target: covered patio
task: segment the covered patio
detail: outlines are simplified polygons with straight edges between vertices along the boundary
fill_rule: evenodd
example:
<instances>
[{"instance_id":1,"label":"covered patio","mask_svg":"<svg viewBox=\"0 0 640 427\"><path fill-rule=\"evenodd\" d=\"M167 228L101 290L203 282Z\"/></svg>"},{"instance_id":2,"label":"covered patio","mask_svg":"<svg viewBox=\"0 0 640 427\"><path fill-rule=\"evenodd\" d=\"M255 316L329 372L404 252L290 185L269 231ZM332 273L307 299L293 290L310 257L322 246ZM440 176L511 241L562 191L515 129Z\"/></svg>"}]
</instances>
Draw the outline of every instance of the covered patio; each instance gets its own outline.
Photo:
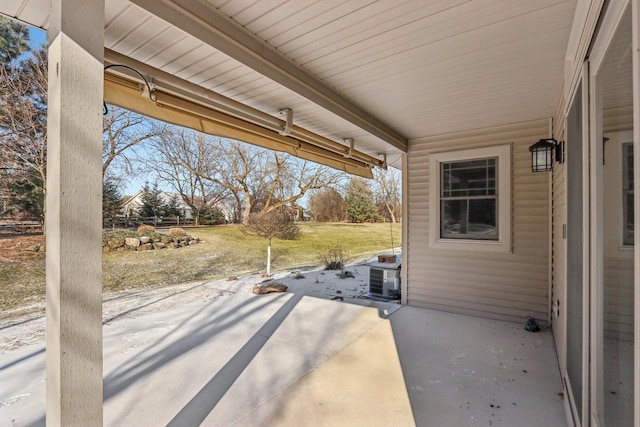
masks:
<instances>
[{"instance_id":1,"label":"covered patio","mask_svg":"<svg viewBox=\"0 0 640 427\"><path fill-rule=\"evenodd\" d=\"M561 218L553 210L554 187L551 174L532 174L528 148L535 140L562 136L573 77L585 56L605 2L565 0L318 1L132 0L9 0L0 3L0 13L47 31L49 44L49 96L48 100L46 417L47 425L110 425L157 416L159 424L236 423L294 424L349 420L345 425L367 424L470 425L564 425L560 382L551 332L527 335L522 329L525 316L532 315L544 325L562 325L567 299L554 293L554 253L553 239L563 239ZM156 345L140 354L109 354L102 349L117 348L118 332L102 325L101 258L101 139L103 102L115 104L167 122L289 153L367 178L374 167L403 169L402 307L394 312L321 301L295 294L254 300L236 296L228 307L198 307L199 312L158 314L165 321L173 315L184 324L158 334ZM486 193L479 225L467 228L469 208L475 199L444 200L444 166L461 171L478 158L484 166L474 166ZM222 334L214 310L239 318ZM42 363L41 353L19 364ZM168 382L162 373L168 367L175 377ZM139 405L141 396L152 398L150 405Z\"/></svg>"},{"instance_id":2,"label":"covered patio","mask_svg":"<svg viewBox=\"0 0 640 427\"><path fill-rule=\"evenodd\" d=\"M177 300L171 309L157 310L151 305L108 322L104 328L104 424L116 426L244 426L267 425L290 426L310 425L317 426L470 426L475 425L564 426L562 388L550 330L529 334L518 324L411 307L362 300L332 301L297 293L256 296L250 293L251 283L261 280L256 276L242 278L234 294L206 300L192 297L186 305ZM44 343L36 343L0 355L0 419L15 426L44 426ZM231 290L228 281L209 282L190 291L197 297L219 289ZM0 331L0 340L8 331Z\"/></svg>"}]
</instances>

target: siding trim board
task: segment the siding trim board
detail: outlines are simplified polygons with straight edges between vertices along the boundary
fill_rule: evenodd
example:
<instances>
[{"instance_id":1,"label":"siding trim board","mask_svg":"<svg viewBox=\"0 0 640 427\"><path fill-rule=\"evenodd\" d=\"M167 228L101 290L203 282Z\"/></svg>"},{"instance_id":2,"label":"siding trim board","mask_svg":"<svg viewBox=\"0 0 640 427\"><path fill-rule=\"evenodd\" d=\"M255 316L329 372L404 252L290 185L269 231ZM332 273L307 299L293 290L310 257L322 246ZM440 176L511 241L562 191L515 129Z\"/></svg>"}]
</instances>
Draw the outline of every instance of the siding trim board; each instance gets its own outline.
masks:
<instances>
[{"instance_id":1,"label":"siding trim board","mask_svg":"<svg viewBox=\"0 0 640 427\"><path fill-rule=\"evenodd\" d=\"M407 194L407 220L411 225L412 232L407 236L407 246L411 248L405 291L409 305L503 320L522 322L528 316L534 317L542 324L547 324L549 297L548 285L550 236L547 231L550 225L549 197L550 173L531 173L528 147L539 139L549 137L549 118L497 127L410 140L406 173L408 185ZM438 192L430 183L430 156L435 153L501 146L511 146L509 163L511 167L510 187L511 205L509 210L511 217L511 252L468 251L442 248L430 245L433 231L438 229L433 216L434 208L429 195Z\"/></svg>"}]
</instances>

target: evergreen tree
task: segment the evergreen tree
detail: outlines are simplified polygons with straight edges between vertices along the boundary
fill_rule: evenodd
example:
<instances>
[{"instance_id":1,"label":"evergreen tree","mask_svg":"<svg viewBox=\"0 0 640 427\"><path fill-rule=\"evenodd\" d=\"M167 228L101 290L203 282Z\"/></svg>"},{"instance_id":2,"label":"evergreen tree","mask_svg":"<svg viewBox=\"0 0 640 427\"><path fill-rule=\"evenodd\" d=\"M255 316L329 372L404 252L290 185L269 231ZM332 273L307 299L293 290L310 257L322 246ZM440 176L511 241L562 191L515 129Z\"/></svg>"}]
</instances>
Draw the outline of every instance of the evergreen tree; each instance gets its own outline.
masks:
<instances>
[{"instance_id":1,"label":"evergreen tree","mask_svg":"<svg viewBox=\"0 0 640 427\"><path fill-rule=\"evenodd\" d=\"M45 204L38 199L44 199L44 190L46 186L46 147L47 105L47 62L45 50L38 50L29 56L9 64L2 62L1 55L13 55L14 53L0 53L0 193L13 207L21 209L23 215L34 215L44 222Z\"/></svg>"},{"instance_id":2,"label":"evergreen tree","mask_svg":"<svg viewBox=\"0 0 640 427\"><path fill-rule=\"evenodd\" d=\"M373 194L368 181L365 178L355 177L350 180L348 187L346 199L348 216L350 222L360 223L365 222L375 222L379 220L379 216L374 201Z\"/></svg>"},{"instance_id":3,"label":"evergreen tree","mask_svg":"<svg viewBox=\"0 0 640 427\"><path fill-rule=\"evenodd\" d=\"M27 26L16 21L0 16L0 62L4 64L8 64L29 49L28 43L29 39L29 34Z\"/></svg>"},{"instance_id":4,"label":"evergreen tree","mask_svg":"<svg viewBox=\"0 0 640 427\"><path fill-rule=\"evenodd\" d=\"M37 177L30 179L20 178L10 181L9 190L11 192L13 205L16 210L15 214L20 218L32 220L36 220L44 224L44 206L45 200L43 187Z\"/></svg>"},{"instance_id":5,"label":"evergreen tree","mask_svg":"<svg viewBox=\"0 0 640 427\"><path fill-rule=\"evenodd\" d=\"M139 210L139 216L144 217L154 217L162 215L163 202L160 195L161 192L158 188L158 184L156 181L153 186L154 187L149 187L148 181L143 188L141 197L142 205Z\"/></svg>"},{"instance_id":6,"label":"evergreen tree","mask_svg":"<svg viewBox=\"0 0 640 427\"><path fill-rule=\"evenodd\" d=\"M166 217L175 217L177 216L182 217L181 212L179 207L180 201L178 195L174 194L169 198L167 203L163 205L161 211L162 211L161 216Z\"/></svg>"},{"instance_id":7,"label":"evergreen tree","mask_svg":"<svg viewBox=\"0 0 640 427\"><path fill-rule=\"evenodd\" d=\"M120 213L122 200L122 196L119 191L115 179L110 175L105 175L103 182L103 222L106 225L109 221L113 223L113 221Z\"/></svg>"}]
</instances>

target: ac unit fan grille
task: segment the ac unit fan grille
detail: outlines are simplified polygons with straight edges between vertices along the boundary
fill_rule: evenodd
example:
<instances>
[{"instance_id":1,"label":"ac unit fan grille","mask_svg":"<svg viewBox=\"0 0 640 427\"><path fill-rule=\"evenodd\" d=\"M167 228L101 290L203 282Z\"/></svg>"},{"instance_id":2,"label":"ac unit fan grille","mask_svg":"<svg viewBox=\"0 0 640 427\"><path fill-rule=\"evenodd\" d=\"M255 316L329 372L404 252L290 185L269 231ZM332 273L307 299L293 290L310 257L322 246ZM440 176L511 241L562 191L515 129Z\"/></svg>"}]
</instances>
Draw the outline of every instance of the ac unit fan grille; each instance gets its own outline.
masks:
<instances>
[{"instance_id":1,"label":"ac unit fan grille","mask_svg":"<svg viewBox=\"0 0 640 427\"><path fill-rule=\"evenodd\" d=\"M384 291L383 289L384 281L384 272L382 269L378 269L370 268L370 293L372 294L383 295Z\"/></svg>"}]
</instances>

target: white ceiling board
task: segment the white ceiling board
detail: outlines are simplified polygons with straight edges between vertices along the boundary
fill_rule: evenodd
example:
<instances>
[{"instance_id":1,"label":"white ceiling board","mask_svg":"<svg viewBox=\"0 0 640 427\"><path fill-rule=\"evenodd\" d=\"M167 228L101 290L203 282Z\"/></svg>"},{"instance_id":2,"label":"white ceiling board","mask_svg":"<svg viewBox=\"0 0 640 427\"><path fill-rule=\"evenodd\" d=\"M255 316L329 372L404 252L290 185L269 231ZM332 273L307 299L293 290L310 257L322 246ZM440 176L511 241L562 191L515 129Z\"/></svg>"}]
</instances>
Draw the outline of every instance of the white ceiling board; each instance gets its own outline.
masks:
<instances>
[{"instance_id":1,"label":"white ceiling board","mask_svg":"<svg viewBox=\"0 0 640 427\"><path fill-rule=\"evenodd\" d=\"M268 29L260 31L256 24L241 22L247 29L272 46L279 48L285 43L308 34L330 34L334 29L336 24L343 26L345 20L355 21L357 12L377 2L373 0L349 0L351 1L332 2L331 8L321 2L312 2L307 7L299 9L297 4L295 8L281 8L272 19L278 25L272 25ZM284 53L288 52L288 48L280 49Z\"/></svg>"},{"instance_id":2,"label":"white ceiling board","mask_svg":"<svg viewBox=\"0 0 640 427\"><path fill-rule=\"evenodd\" d=\"M352 102L342 94L337 92L313 77L306 71L298 67L272 47L264 43L240 25L231 21L229 17L222 14L203 2L184 0L166 0L162 1L146 0L130 0L135 4L221 51L233 58L324 108L377 136L383 141L401 149L406 149L407 139L400 133ZM334 10L328 7L327 11Z\"/></svg>"},{"instance_id":3,"label":"white ceiling board","mask_svg":"<svg viewBox=\"0 0 640 427\"><path fill-rule=\"evenodd\" d=\"M446 133L553 116L561 92L564 56L577 0L334 0L206 0L213 12L223 14L297 64L325 85L409 138L413 139ZM126 0L106 0L105 46L273 115L282 107L294 108L294 123L337 141L347 137L355 137L358 148L370 152L400 153L376 137L266 77L259 70L253 70ZM37 25L43 25L50 0L1 0L0 12Z\"/></svg>"},{"instance_id":4,"label":"white ceiling board","mask_svg":"<svg viewBox=\"0 0 640 427\"><path fill-rule=\"evenodd\" d=\"M111 22L124 13L126 13L129 9L135 7L127 0L109 0L105 7L105 28L107 28L110 22Z\"/></svg>"},{"instance_id":5,"label":"white ceiling board","mask_svg":"<svg viewBox=\"0 0 640 427\"><path fill-rule=\"evenodd\" d=\"M558 37L566 33L561 17L553 13L544 24L534 28L526 25L528 18L524 17L500 23L490 27L483 27L473 31L460 33L453 37L447 37L435 43L423 43L421 34L411 41L400 41L385 48L381 45L359 53L353 51L350 56L342 56L342 52L337 52L340 58L325 57L320 66L314 68L319 76L325 79L338 82L353 75L357 71L368 70L367 80L378 79L392 75L392 69L400 66L404 69L428 67L456 57L470 58L470 55L477 55L482 52L494 61L494 67L498 68L505 60L505 53L519 57L532 57L531 53L523 43L564 52L564 49L560 43L553 43ZM504 45L510 52L501 53L497 48ZM381 58L374 60L376 54ZM548 35L553 35L551 41ZM384 67L388 68L386 73Z\"/></svg>"},{"instance_id":6,"label":"white ceiling board","mask_svg":"<svg viewBox=\"0 0 640 427\"><path fill-rule=\"evenodd\" d=\"M226 14L237 22L244 22L248 24L252 24L261 18L267 16L267 21L270 21L273 13L282 5L288 2L285 0L276 0L269 2L258 2L237 12L238 13Z\"/></svg>"},{"instance_id":7,"label":"white ceiling board","mask_svg":"<svg viewBox=\"0 0 640 427\"><path fill-rule=\"evenodd\" d=\"M40 28L44 28L47 26L49 19L49 9L48 4L45 8L37 2L25 0L20 7L18 11L20 17L24 22L33 23L33 25Z\"/></svg>"},{"instance_id":8,"label":"white ceiling board","mask_svg":"<svg viewBox=\"0 0 640 427\"><path fill-rule=\"evenodd\" d=\"M371 64L383 59L401 58L420 53L422 48L432 45L443 46L442 43L450 39L459 44L459 48L483 48L485 44L484 36L508 35L512 40L520 38L521 32L530 29L542 34L546 25L550 27L541 11L527 14L523 7L516 8L508 6L520 4L516 2L497 4L478 1L464 7L448 8L437 14L428 14L423 18L417 19L415 12L404 16L400 19L391 23L388 28L384 21L380 22L379 27L373 26L363 34L348 37L334 43L326 43L321 36L317 41L325 46L325 52L314 43L295 55L290 54L304 66L317 69L321 63L321 69L336 69L343 72L349 72L350 68L346 67L342 60L352 64ZM455 38L471 34L475 37L472 43L465 44ZM511 25L511 29L501 30L501 25ZM518 19L524 19L524 23L516 24ZM548 14L555 15L553 7Z\"/></svg>"},{"instance_id":9,"label":"white ceiling board","mask_svg":"<svg viewBox=\"0 0 640 427\"><path fill-rule=\"evenodd\" d=\"M399 3L395 8L388 8L385 3L376 3L360 12L359 16L347 15L338 20L331 23L320 31L306 33L302 36L288 40L267 40L287 52L289 56L303 65L310 61L338 54L348 57L353 54L359 54L369 47L374 47L374 51L368 51L366 55L373 55L377 53L376 47L382 47L380 43L390 43L392 48L396 51L403 50L402 39L408 40L416 38L412 33L417 29L426 35L434 31L427 26L433 24L427 21L429 17L438 16L439 19L446 20L446 27L454 25L446 15L458 5L465 3L469 0L449 0L431 3L413 0L403 3ZM442 22L438 19L436 23Z\"/></svg>"}]
</instances>

